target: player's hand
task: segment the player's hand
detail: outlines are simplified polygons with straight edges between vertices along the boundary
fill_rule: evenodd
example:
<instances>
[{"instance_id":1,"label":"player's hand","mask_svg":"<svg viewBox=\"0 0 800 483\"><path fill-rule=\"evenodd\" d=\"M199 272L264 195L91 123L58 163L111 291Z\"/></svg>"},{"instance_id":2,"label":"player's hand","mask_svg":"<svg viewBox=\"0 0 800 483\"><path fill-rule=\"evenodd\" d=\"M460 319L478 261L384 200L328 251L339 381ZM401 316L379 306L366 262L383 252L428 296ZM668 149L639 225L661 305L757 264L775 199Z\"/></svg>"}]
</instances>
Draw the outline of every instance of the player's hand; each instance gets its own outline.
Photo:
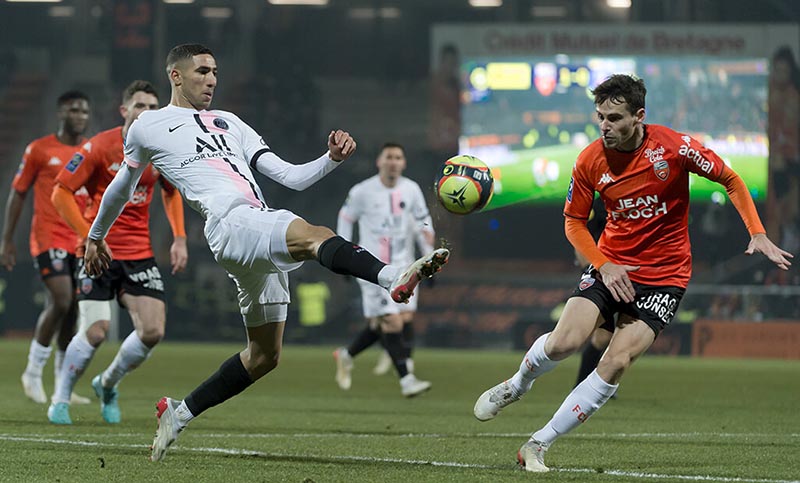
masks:
<instances>
[{"instance_id":1,"label":"player's hand","mask_svg":"<svg viewBox=\"0 0 800 483\"><path fill-rule=\"evenodd\" d=\"M173 242L170 249L170 261L173 275L184 270L188 261L188 251L186 239L185 237L176 237Z\"/></svg>"},{"instance_id":2,"label":"player's hand","mask_svg":"<svg viewBox=\"0 0 800 483\"><path fill-rule=\"evenodd\" d=\"M348 158L355 152L357 144L356 143L349 133L341 130L331 131L328 140L328 149L330 153L330 158L335 161L340 162Z\"/></svg>"},{"instance_id":3,"label":"player's hand","mask_svg":"<svg viewBox=\"0 0 800 483\"><path fill-rule=\"evenodd\" d=\"M750 255L757 253L761 253L783 270L788 270L792 263L787 259L794 258L792 254L783 250L777 246L764 234L757 234L752 236L745 254Z\"/></svg>"},{"instance_id":4,"label":"player's hand","mask_svg":"<svg viewBox=\"0 0 800 483\"><path fill-rule=\"evenodd\" d=\"M609 262L602 265L598 270L601 276L603 283L607 286L615 301L622 301L628 303L633 302L636 294L631 281L628 276L628 272L639 270L639 266L620 265Z\"/></svg>"},{"instance_id":5,"label":"player's hand","mask_svg":"<svg viewBox=\"0 0 800 483\"><path fill-rule=\"evenodd\" d=\"M112 259L112 254L104 240L95 240L87 238L85 249L84 262L84 268L86 272L90 277L94 278L102 274L109 266Z\"/></svg>"},{"instance_id":6,"label":"player's hand","mask_svg":"<svg viewBox=\"0 0 800 483\"><path fill-rule=\"evenodd\" d=\"M0 243L0 262L9 272L12 271L16 263L16 249L15 245L13 241Z\"/></svg>"}]
</instances>

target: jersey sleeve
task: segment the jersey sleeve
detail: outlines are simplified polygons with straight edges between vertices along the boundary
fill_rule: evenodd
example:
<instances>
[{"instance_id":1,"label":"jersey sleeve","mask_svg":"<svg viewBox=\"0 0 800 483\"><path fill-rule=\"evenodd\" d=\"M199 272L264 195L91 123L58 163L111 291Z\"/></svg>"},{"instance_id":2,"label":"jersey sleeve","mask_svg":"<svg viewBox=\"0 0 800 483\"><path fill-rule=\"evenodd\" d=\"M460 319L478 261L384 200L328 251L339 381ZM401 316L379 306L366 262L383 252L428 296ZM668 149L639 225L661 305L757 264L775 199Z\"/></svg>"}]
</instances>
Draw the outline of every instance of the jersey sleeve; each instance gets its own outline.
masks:
<instances>
[{"instance_id":1,"label":"jersey sleeve","mask_svg":"<svg viewBox=\"0 0 800 483\"><path fill-rule=\"evenodd\" d=\"M591 182L588 181L589 177L589 164L580 155L573 168L572 175L568 189L563 213L566 216L583 220L588 220L591 212L594 196L594 188Z\"/></svg>"},{"instance_id":2,"label":"jersey sleeve","mask_svg":"<svg viewBox=\"0 0 800 483\"><path fill-rule=\"evenodd\" d=\"M34 182L41 167L41 156L33 142L26 147L20 164L12 183L12 188L17 191L22 193L26 193Z\"/></svg>"},{"instance_id":3,"label":"jersey sleeve","mask_svg":"<svg viewBox=\"0 0 800 483\"><path fill-rule=\"evenodd\" d=\"M704 146L697 140L687 135L681 135L681 143L678 153L678 157L686 170L713 181L718 181L723 172L725 165L724 161L712 150Z\"/></svg>"},{"instance_id":4,"label":"jersey sleeve","mask_svg":"<svg viewBox=\"0 0 800 483\"><path fill-rule=\"evenodd\" d=\"M98 146L93 146L91 139L84 144L73 156L69 162L61 169L55 181L74 193L87 183L93 173L95 163L99 156L97 155Z\"/></svg>"},{"instance_id":5,"label":"jersey sleeve","mask_svg":"<svg viewBox=\"0 0 800 483\"><path fill-rule=\"evenodd\" d=\"M251 166L254 166L260 156L264 154L272 152L270 148L265 141L262 136L257 133L252 127L237 117L235 118L239 125L242 137L241 144L245 156Z\"/></svg>"},{"instance_id":6,"label":"jersey sleeve","mask_svg":"<svg viewBox=\"0 0 800 483\"><path fill-rule=\"evenodd\" d=\"M124 163L135 171L142 167L147 166L150 162L151 152L148 148L146 133L146 129L141 120L137 120L129 127L124 143Z\"/></svg>"}]
</instances>

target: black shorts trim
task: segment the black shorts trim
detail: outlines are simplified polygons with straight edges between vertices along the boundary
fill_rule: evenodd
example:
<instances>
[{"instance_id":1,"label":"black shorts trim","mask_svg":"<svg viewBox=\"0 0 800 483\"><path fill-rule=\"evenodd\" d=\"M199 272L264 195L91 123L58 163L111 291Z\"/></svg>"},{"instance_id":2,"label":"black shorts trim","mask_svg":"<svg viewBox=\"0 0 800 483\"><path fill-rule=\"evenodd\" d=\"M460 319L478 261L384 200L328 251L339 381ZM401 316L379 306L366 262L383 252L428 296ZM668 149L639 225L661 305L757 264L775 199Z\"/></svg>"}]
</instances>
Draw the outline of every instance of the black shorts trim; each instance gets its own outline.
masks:
<instances>
[{"instance_id":1,"label":"black shorts trim","mask_svg":"<svg viewBox=\"0 0 800 483\"><path fill-rule=\"evenodd\" d=\"M67 250L56 248L51 248L34 257L34 266L42 280L57 276L67 275L74 280L76 275L77 263L75 255L67 252Z\"/></svg>"},{"instance_id":2,"label":"black shorts trim","mask_svg":"<svg viewBox=\"0 0 800 483\"><path fill-rule=\"evenodd\" d=\"M78 300L92 300L107 301L115 298L119 299L123 293L138 296L146 296L165 301L163 281L154 257L138 260L112 260L110 267L98 277L92 278L85 273L83 259L79 259L78 282Z\"/></svg>"},{"instance_id":3,"label":"black shorts trim","mask_svg":"<svg viewBox=\"0 0 800 483\"><path fill-rule=\"evenodd\" d=\"M673 286L664 286L646 285L631 281L636 294L633 302L629 303L615 301L610 291L600 278L596 269L590 265L582 275L577 287L573 292L571 297L580 297L592 301L598 308L604 320L600 327L613 332L620 313L645 322L651 328L657 337L671 322L678 308L680 302L685 292L684 288Z\"/></svg>"}]
</instances>

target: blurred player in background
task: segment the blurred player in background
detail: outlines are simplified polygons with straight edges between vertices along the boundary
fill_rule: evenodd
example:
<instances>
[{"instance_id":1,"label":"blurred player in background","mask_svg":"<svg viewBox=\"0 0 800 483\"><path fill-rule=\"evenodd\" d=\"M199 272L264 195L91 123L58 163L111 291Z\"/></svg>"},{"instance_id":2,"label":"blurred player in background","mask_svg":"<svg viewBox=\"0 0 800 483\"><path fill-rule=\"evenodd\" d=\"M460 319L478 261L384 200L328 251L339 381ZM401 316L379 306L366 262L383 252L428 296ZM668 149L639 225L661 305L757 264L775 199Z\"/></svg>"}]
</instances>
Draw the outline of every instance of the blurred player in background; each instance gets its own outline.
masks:
<instances>
[{"instance_id":1,"label":"blurred player in background","mask_svg":"<svg viewBox=\"0 0 800 483\"><path fill-rule=\"evenodd\" d=\"M156 170L152 168L144 171L133 193L106 239L108 246L115 258L103 273L91 279L83 269L83 260L79 259L78 332L68 345L58 384L48 411L48 419L54 424L72 424L69 409L69 394L91 360L96 350L106 338L111 318L111 304L114 298L129 312L135 330L125 339L110 366L92 380L92 386L100 401L102 418L109 423L119 423L121 418L119 406L117 385L124 376L146 360L154 347L163 338L165 327L164 285L152 251L149 226L149 209L156 183L160 183L163 203L174 237L170 253L173 274L184 269L188 259L182 201L176 189L162 178ZM149 82L138 80L131 83L123 92L120 113L124 120L124 125L99 133L84 144L74 157L75 162L64 168L57 177L52 199L59 213L83 239L87 237L92 220L105 190L124 162L123 141L132 123L143 111L159 109L157 92ZM94 201L92 209L85 219L74 196L75 190L85 185Z\"/></svg>"},{"instance_id":2,"label":"blurred player in background","mask_svg":"<svg viewBox=\"0 0 800 483\"><path fill-rule=\"evenodd\" d=\"M783 270L788 270L792 255L773 244L766 235L746 185L714 152L704 147L695 139L659 125L645 124L645 88L643 80L627 75L613 75L593 90L601 137L582 151L575 163L564 209L566 235L573 246L591 263L568 302L554 330L538 338L526 354L516 374L483 393L473 407L476 418L485 421L493 418L505 407L519 399L530 390L535 379L549 371L583 345L597 327L604 326L614 334L596 369L568 395L551 419L520 448L517 461L528 471L547 472L543 456L556 439L574 429L596 412L614 393L623 374L650 346L661 331L671 322L691 275L691 253L688 232L689 173L694 173L724 185L751 236L745 254L762 253ZM586 225L595 191L599 192L608 211L608 220L598 245L593 239Z\"/></svg>"},{"instance_id":3,"label":"blurred player in background","mask_svg":"<svg viewBox=\"0 0 800 483\"><path fill-rule=\"evenodd\" d=\"M449 250L438 249L405 268L381 263L367 251L337 236L329 228L311 225L290 211L269 208L252 172L257 171L287 187L302 190L324 177L355 151L356 143L347 132L331 131L327 140L328 151L316 160L300 165L287 163L274 153L257 133L235 115L227 111L208 110L217 84L217 65L211 50L197 43L175 46L167 56L166 69L172 88L171 104L157 111L143 113L127 132L125 148L125 161L106 191L87 239L85 269L90 276L97 276L109 266L112 256L104 239L130 197L143 173L155 167L206 220L205 235L216 260L237 284L240 309L247 331L248 343L246 348L230 357L220 368L182 401L164 397L157 404L158 427L152 448L151 459L158 462L189 422L204 411L237 395L276 367L280 356L289 300L288 272L298 268L306 260L314 260L334 272L366 279L390 291L394 301L406 301L421 280L434 274L447 262Z\"/></svg>"},{"instance_id":4,"label":"blurred player in background","mask_svg":"<svg viewBox=\"0 0 800 483\"><path fill-rule=\"evenodd\" d=\"M404 266L413 262L416 244L424 254L432 251L435 238L432 222L422 191L417 183L402 176L406 163L405 151L401 145L387 142L382 147L376 162L379 173L355 185L350 191L338 215L337 234L347 240L352 240L354 223L358 224L360 245L375 255L384 263ZM411 356L413 341L413 316L417 307L418 292L414 294L406 304L395 303L382 287L358 279L362 295L362 311L368 323L347 348L341 347L334 352L337 367L336 380L342 390L350 389L353 358L380 339L399 376L402 396L413 397L429 389L432 383L415 378Z\"/></svg>"},{"instance_id":5,"label":"blurred player in background","mask_svg":"<svg viewBox=\"0 0 800 483\"><path fill-rule=\"evenodd\" d=\"M4 267L11 272L16 262L16 250L13 237L29 189L33 186L34 198L29 243L30 252L47 292L45 306L38 319L28 357L28 363L21 379L26 396L41 405L48 401L42 383L42 371L52 351L50 344L54 336L58 335L54 374L58 376L66 347L74 333L77 310L75 295L75 279L77 235L59 216L50 199L56 176L65 165L71 166L76 147L86 141L84 134L88 126L90 115L90 103L87 95L78 91L67 91L57 99L58 128L56 133L35 140L27 146L18 171L14 179L6 204L0 255ZM84 189L80 190L77 202L85 207L88 198ZM90 403L87 398L73 396L73 402Z\"/></svg>"}]
</instances>

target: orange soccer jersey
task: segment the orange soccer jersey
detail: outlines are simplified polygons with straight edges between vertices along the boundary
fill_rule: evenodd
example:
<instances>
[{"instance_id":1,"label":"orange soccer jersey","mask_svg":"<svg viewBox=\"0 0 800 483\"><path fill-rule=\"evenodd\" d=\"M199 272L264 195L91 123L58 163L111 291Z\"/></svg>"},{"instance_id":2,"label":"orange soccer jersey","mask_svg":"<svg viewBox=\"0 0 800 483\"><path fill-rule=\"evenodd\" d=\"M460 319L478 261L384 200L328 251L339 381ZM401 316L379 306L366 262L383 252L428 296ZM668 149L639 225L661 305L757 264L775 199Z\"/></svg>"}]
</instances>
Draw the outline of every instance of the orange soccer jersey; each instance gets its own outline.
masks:
<instances>
[{"instance_id":1,"label":"orange soccer jersey","mask_svg":"<svg viewBox=\"0 0 800 483\"><path fill-rule=\"evenodd\" d=\"M650 124L645 126L645 135L642 145L633 152L627 153L605 148L599 138L582 151L574 167L564 211L565 216L584 220L588 219L595 191L599 192L607 209L607 224L598 244L600 251L613 263L642 267L638 271L628 272L629 278L636 282L650 285L686 287L691 275L691 251L688 233L689 173L692 172L717 182L726 168L722 159L691 137L662 126Z\"/></svg>"},{"instance_id":2,"label":"orange soccer jersey","mask_svg":"<svg viewBox=\"0 0 800 483\"><path fill-rule=\"evenodd\" d=\"M87 219L94 220L102 197L107 187L122 165L124 156L123 149L122 126L96 134L75 154L75 161L60 172L56 180L62 186L73 192L82 186L86 187L93 202L90 208L85 214ZM121 260L137 260L153 257L149 228L149 210L155 183L160 177L154 167L144 172L131 199L127 204L105 239L115 258ZM161 179L164 188L171 191L175 189Z\"/></svg>"},{"instance_id":3,"label":"orange soccer jersey","mask_svg":"<svg viewBox=\"0 0 800 483\"><path fill-rule=\"evenodd\" d=\"M51 201L51 195L56 177L61 170L73 157L77 146L63 144L52 134L33 141L27 146L21 163L12 183L12 188L18 192L25 193L33 186L34 195L33 212L29 244L31 256L35 257L51 248L61 248L71 254L75 254L78 238L76 234L57 213ZM79 206L84 207L88 198L83 194L78 197Z\"/></svg>"}]
</instances>

